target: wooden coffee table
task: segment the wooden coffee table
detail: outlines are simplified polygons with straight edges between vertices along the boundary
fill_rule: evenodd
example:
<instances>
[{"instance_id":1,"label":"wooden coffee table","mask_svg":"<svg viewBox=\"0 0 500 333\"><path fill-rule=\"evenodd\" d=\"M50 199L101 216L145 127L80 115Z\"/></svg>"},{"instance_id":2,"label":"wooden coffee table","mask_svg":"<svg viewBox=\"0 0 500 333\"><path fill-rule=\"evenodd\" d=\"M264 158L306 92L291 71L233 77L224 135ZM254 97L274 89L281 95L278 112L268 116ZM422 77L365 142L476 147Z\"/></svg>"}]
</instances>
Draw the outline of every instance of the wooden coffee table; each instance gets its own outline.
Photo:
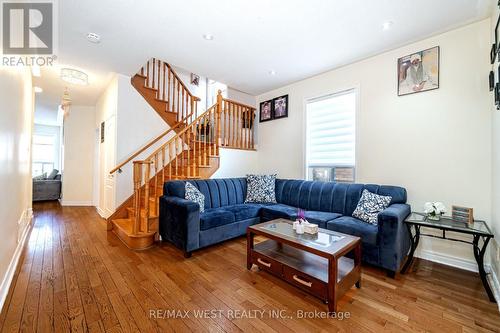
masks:
<instances>
[{"instance_id":1,"label":"wooden coffee table","mask_svg":"<svg viewBox=\"0 0 500 333\"><path fill-rule=\"evenodd\" d=\"M277 276L291 284L321 299L328 304L328 310L334 313L337 309L337 301L354 285L360 289L361 273L361 238L320 228L318 234L314 235L306 234L298 234L293 230L292 222L284 219L279 219L247 227L247 269L251 269L253 263L261 269ZM254 245L254 235L264 236L267 240Z\"/></svg>"}]
</instances>

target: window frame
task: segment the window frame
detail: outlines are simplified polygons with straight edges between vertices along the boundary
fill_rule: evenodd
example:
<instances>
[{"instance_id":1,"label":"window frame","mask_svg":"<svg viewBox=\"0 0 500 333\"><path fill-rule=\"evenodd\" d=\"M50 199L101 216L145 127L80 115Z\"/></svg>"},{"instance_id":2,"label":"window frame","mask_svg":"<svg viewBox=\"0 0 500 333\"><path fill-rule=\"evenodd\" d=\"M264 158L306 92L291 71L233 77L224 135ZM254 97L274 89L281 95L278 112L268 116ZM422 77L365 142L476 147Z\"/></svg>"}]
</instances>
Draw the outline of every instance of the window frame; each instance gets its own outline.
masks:
<instances>
[{"instance_id":1,"label":"window frame","mask_svg":"<svg viewBox=\"0 0 500 333\"><path fill-rule=\"evenodd\" d=\"M358 156L359 148L359 121L360 99L360 88L359 84L345 87L346 88L332 90L306 97L303 101L303 124L304 122L302 137L303 135L303 179L309 180L308 163L308 137L307 133L308 129L308 124L307 105L312 102L327 98L330 96L336 96L353 92L355 97L354 124L355 129L354 142L354 169L353 184L357 181L359 162ZM340 165L332 166L332 168L337 167L345 167L345 165Z\"/></svg>"},{"instance_id":2,"label":"window frame","mask_svg":"<svg viewBox=\"0 0 500 333\"><path fill-rule=\"evenodd\" d=\"M40 160L32 159L31 164L31 169L33 170L35 164L41 164L42 166L42 175L43 173L43 166L46 165L52 164L52 168L53 170L56 166L56 155L58 147L57 146L57 135L53 134L43 133L35 133L37 134L33 134L32 145L32 155L34 155L33 152L35 148L33 147L38 146L52 146L53 152L53 159L52 161L44 160ZM35 136L44 137L51 137L53 142L51 144L35 143ZM32 176L39 176L37 175L33 175L32 171Z\"/></svg>"}]
</instances>

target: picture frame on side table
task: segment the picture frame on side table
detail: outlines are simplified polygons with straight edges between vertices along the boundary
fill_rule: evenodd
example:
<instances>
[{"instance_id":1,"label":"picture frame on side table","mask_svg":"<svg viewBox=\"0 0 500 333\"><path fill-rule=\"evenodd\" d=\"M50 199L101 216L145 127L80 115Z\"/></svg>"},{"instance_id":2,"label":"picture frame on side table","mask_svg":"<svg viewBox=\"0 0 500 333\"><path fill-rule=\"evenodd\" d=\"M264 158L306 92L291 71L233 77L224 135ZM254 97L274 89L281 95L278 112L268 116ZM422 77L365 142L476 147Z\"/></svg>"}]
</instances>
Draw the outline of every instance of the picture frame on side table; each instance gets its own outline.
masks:
<instances>
[{"instance_id":1,"label":"picture frame on side table","mask_svg":"<svg viewBox=\"0 0 500 333\"><path fill-rule=\"evenodd\" d=\"M272 100L268 100L260 103L259 116L259 122L261 123L267 121L269 121L273 119L273 112L272 107L273 105Z\"/></svg>"},{"instance_id":2,"label":"picture frame on side table","mask_svg":"<svg viewBox=\"0 0 500 333\"><path fill-rule=\"evenodd\" d=\"M288 95L284 95L273 99L273 119L276 119L288 117Z\"/></svg>"}]
</instances>

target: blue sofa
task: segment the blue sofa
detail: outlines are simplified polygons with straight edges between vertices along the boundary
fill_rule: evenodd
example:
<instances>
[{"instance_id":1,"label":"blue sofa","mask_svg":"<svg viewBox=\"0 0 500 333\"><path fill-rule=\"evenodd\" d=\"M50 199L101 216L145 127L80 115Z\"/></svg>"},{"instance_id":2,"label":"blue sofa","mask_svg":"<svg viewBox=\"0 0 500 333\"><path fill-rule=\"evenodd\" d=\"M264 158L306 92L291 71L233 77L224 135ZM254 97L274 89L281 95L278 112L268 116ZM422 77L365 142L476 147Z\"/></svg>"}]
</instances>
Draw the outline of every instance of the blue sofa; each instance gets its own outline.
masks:
<instances>
[{"instance_id":1,"label":"blue sofa","mask_svg":"<svg viewBox=\"0 0 500 333\"><path fill-rule=\"evenodd\" d=\"M245 234L248 226L261 222L279 218L294 220L297 215L297 208L303 208L309 222L317 224L323 228L361 237L363 261L386 269L391 276L400 269L401 263L409 249L409 234L402 221L410 214L410 206L406 204L406 190L400 187L297 180L276 179L276 204L268 204L244 203L247 189L246 178L195 180L189 181L205 195L205 211L200 214L199 204L184 199L185 191L185 181L172 181L164 183L164 194L160 199L159 231L162 239L170 242L183 251L186 257L190 256L192 251ZM390 195L392 199L390 206L378 215L378 227L351 217L364 189L383 195Z\"/></svg>"}]
</instances>

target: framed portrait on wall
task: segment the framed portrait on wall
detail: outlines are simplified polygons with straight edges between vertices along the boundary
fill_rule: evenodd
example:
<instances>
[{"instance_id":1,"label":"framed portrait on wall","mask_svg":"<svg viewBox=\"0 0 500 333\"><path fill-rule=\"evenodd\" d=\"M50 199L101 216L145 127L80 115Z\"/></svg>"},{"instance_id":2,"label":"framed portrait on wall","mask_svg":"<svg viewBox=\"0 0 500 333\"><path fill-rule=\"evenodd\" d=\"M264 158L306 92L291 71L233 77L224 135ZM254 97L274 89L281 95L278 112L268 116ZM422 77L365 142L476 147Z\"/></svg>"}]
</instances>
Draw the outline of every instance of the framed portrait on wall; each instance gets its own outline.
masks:
<instances>
[{"instance_id":1,"label":"framed portrait on wall","mask_svg":"<svg viewBox=\"0 0 500 333\"><path fill-rule=\"evenodd\" d=\"M417 52L398 59L398 96L402 96L427 91L437 89L439 88L439 64L440 50L438 46L432 48Z\"/></svg>"},{"instance_id":2,"label":"framed portrait on wall","mask_svg":"<svg viewBox=\"0 0 500 333\"><path fill-rule=\"evenodd\" d=\"M273 116L272 105L273 105L272 100L268 100L260 103L259 118L259 122L263 122L268 121L273 119L272 116Z\"/></svg>"},{"instance_id":3,"label":"framed portrait on wall","mask_svg":"<svg viewBox=\"0 0 500 333\"><path fill-rule=\"evenodd\" d=\"M276 119L288 117L288 95L284 95L273 99L273 119Z\"/></svg>"}]
</instances>

